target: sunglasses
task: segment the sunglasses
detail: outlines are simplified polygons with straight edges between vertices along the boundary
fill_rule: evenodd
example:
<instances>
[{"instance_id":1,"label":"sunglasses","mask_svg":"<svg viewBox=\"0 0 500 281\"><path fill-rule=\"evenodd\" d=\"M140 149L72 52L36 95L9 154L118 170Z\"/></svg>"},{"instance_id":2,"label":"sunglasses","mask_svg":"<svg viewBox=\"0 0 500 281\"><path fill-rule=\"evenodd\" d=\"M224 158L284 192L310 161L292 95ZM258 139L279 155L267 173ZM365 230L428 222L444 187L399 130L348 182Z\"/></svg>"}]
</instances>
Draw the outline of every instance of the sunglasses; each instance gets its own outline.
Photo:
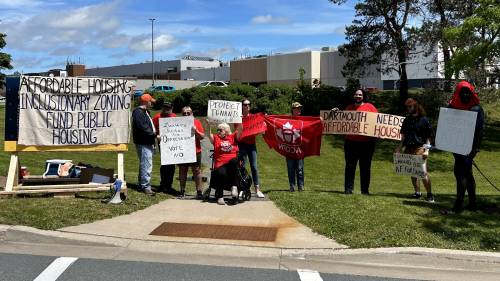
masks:
<instances>
[{"instance_id":1,"label":"sunglasses","mask_svg":"<svg viewBox=\"0 0 500 281\"><path fill-rule=\"evenodd\" d=\"M215 130L218 132L222 132L224 130L220 129Z\"/></svg>"},{"instance_id":2,"label":"sunglasses","mask_svg":"<svg viewBox=\"0 0 500 281\"><path fill-rule=\"evenodd\" d=\"M243 106L250 106L250 103L244 103Z\"/></svg>"},{"instance_id":3,"label":"sunglasses","mask_svg":"<svg viewBox=\"0 0 500 281\"><path fill-rule=\"evenodd\" d=\"M183 112L182 115L185 116L190 116L191 114L191 112Z\"/></svg>"}]
</instances>

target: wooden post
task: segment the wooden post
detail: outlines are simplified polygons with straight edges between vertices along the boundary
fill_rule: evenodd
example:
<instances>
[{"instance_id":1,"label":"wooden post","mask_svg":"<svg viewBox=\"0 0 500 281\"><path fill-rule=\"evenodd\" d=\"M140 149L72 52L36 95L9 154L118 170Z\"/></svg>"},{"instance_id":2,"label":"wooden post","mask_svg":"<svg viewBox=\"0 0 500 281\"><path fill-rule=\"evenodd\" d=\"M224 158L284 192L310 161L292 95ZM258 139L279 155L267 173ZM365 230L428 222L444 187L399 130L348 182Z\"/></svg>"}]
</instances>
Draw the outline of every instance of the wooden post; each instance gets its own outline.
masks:
<instances>
[{"instance_id":1,"label":"wooden post","mask_svg":"<svg viewBox=\"0 0 500 281\"><path fill-rule=\"evenodd\" d=\"M18 185L19 169L19 161L17 153L11 153L10 163L9 166L6 184L5 189L8 192L13 191L13 187Z\"/></svg>"}]
</instances>

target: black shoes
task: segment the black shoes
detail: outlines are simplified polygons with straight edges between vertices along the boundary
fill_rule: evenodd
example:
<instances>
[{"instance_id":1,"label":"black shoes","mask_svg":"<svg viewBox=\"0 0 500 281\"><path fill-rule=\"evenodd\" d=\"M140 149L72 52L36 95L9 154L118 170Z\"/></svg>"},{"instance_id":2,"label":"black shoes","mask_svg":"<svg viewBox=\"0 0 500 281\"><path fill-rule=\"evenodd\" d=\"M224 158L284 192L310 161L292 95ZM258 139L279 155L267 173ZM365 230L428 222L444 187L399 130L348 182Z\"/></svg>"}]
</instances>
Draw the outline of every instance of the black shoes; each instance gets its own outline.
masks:
<instances>
[{"instance_id":1,"label":"black shoes","mask_svg":"<svg viewBox=\"0 0 500 281\"><path fill-rule=\"evenodd\" d=\"M422 193L415 193L407 197L410 199L420 199L422 195L420 194Z\"/></svg>"}]
</instances>

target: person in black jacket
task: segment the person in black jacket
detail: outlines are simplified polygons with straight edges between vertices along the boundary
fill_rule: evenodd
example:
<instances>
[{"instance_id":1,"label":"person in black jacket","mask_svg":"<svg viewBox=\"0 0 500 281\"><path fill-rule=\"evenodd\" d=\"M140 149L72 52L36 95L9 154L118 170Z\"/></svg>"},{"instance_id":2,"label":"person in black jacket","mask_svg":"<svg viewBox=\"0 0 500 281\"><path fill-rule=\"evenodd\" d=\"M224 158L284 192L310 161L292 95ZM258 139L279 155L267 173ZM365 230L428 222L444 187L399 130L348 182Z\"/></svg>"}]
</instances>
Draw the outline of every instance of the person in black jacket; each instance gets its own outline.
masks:
<instances>
[{"instance_id":1,"label":"person in black jacket","mask_svg":"<svg viewBox=\"0 0 500 281\"><path fill-rule=\"evenodd\" d=\"M156 138L156 130L153 124L150 114L148 110L155 101L149 94L144 94L139 97L139 106L135 108L132 114L132 131L134 144L135 144L139 160L139 166L138 183L143 192L151 196L155 194L151 188L151 174L153 166L153 155Z\"/></svg>"},{"instance_id":2,"label":"person in black jacket","mask_svg":"<svg viewBox=\"0 0 500 281\"><path fill-rule=\"evenodd\" d=\"M399 154L404 146L404 154L421 155L425 162L428 156L430 145L434 136L434 132L429 121L425 116L425 111L421 104L409 97L405 102L408 115L403 121L401 129L401 142L395 152ZM425 177L422 181L427 192L426 200L431 203L434 203L434 198L431 188L431 181L427 171L427 163L424 162ZM421 198L420 186L418 178L411 177L412 184L414 188L414 193L409 197L416 200Z\"/></svg>"},{"instance_id":3,"label":"person in black jacket","mask_svg":"<svg viewBox=\"0 0 500 281\"><path fill-rule=\"evenodd\" d=\"M472 172L473 160L476 155L479 151L479 149L483 135L484 123L484 112L482 108L479 104L480 100L472 85L469 82L463 81L457 84L454 94L450 102L449 107L455 109L473 111L477 113L472 149L468 155L453 154L455 159L454 172L457 184L457 197L452 210L443 212L446 214L460 213L462 210L462 206L466 192L467 190L469 203L468 209L472 211L477 211L476 196L476 186L474 177Z\"/></svg>"}]
</instances>

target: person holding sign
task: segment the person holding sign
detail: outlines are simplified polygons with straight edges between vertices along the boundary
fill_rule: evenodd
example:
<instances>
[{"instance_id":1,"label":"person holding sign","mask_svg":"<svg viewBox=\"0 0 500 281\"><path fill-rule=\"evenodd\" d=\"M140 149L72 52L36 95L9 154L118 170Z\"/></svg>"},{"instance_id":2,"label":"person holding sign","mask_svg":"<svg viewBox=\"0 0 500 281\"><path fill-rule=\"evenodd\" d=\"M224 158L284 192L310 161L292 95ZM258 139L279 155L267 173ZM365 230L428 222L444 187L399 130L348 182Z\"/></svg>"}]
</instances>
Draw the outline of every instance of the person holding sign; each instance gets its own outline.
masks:
<instances>
[{"instance_id":1,"label":"person holding sign","mask_svg":"<svg viewBox=\"0 0 500 281\"><path fill-rule=\"evenodd\" d=\"M461 213L462 207L466 190L468 194L469 202L468 210L475 211L477 210L476 199L476 186L474 177L472 171L473 159L479 151L479 149L483 135L484 121L484 112L482 108L479 104L480 100L472 85L469 82L463 81L457 84L456 89L450 102L449 107L455 109L472 111L477 112L477 116L472 149L468 155L453 154L455 160L454 169L454 173L457 184L457 197L453 207L450 211L445 211L445 214Z\"/></svg>"},{"instance_id":2,"label":"person holding sign","mask_svg":"<svg viewBox=\"0 0 500 281\"><path fill-rule=\"evenodd\" d=\"M231 129L227 123L222 123L217 126L217 134L213 135L210 128L209 136L210 141L214 146L214 153L213 158L214 164L214 168L212 172L209 189L213 188L216 190L215 195L217 199L217 204L222 205L226 205L223 196L223 192L225 188L230 188L233 199L237 199L238 197L238 156L238 143L242 130L242 126L238 126L236 133L231 133Z\"/></svg>"},{"instance_id":3,"label":"person holding sign","mask_svg":"<svg viewBox=\"0 0 500 281\"><path fill-rule=\"evenodd\" d=\"M191 167L195 183L197 193L196 198L198 200L203 200L202 189L201 160L201 156L202 150L201 145L201 141L205 136L205 132L203 127L200 121L195 118L194 123L192 130L195 135L196 147L196 162L192 163L184 164L179 164L179 173L180 195L184 196L187 177L189 167ZM182 116L192 116L193 114L192 109L188 106L182 107Z\"/></svg>"},{"instance_id":4,"label":"person holding sign","mask_svg":"<svg viewBox=\"0 0 500 281\"><path fill-rule=\"evenodd\" d=\"M431 140L433 138L434 134L432 127L429 121L425 116L425 109L415 100L409 97L405 103L408 115L404 120L401 129L401 140L400 144L396 149L396 153L399 153L404 146L404 154L421 155L425 161L428 157ZM422 181L427 192L426 201L433 203L434 199L431 188L431 182L429 176L426 172L425 177ZM415 199L420 199L421 197L420 187L418 178L412 176L411 179L415 193L409 197ZM426 164L424 161L424 172L427 171Z\"/></svg>"},{"instance_id":5,"label":"person holding sign","mask_svg":"<svg viewBox=\"0 0 500 281\"><path fill-rule=\"evenodd\" d=\"M159 191L165 193L174 195L178 195L178 192L172 188L173 180L175 172L175 164L170 165L161 165L160 170L160 186ZM167 118L176 117L176 114L173 113L173 105L169 102L164 102L162 106L162 110L153 117L153 122L155 126L158 138L159 138L159 118Z\"/></svg>"},{"instance_id":6,"label":"person holding sign","mask_svg":"<svg viewBox=\"0 0 500 281\"><path fill-rule=\"evenodd\" d=\"M139 106L135 108L132 114L132 131L134 144L135 144L139 160L139 166L138 181L140 189L145 193L152 196L156 194L151 190L151 175L153 164L153 155L157 132L157 130L154 125L148 110L156 100L152 98L149 94L143 94L139 99Z\"/></svg>"},{"instance_id":7,"label":"person holding sign","mask_svg":"<svg viewBox=\"0 0 500 281\"><path fill-rule=\"evenodd\" d=\"M245 166L245 157L248 157L252 175L252 179L254 184L256 196L259 198L265 198L264 194L260 191L259 180L257 165L256 134L251 134L241 138L238 143L239 151L239 156ZM245 125L246 121L252 118L255 114L250 113L250 109L251 103L248 99L242 101L243 127ZM262 120L262 125L265 122ZM247 128L243 128L244 130Z\"/></svg>"},{"instance_id":8,"label":"person holding sign","mask_svg":"<svg viewBox=\"0 0 500 281\"><path fill-rule=\"evenodd\" d=\"M344 148L345 158L345 194L353 194L356 167L359 160L360 173L361 193L367 195L369 194L369 190L371 170L371 162L375 147L375 142L376 138L358 135L346 135L345 138ZM368 102L366 94L364 90L358 89L353 95L352 103L348 105L345 109L347 111L378 112L374 105ZM333 109L338 111L338 108Z\"/></svg>"}]
</instances>

